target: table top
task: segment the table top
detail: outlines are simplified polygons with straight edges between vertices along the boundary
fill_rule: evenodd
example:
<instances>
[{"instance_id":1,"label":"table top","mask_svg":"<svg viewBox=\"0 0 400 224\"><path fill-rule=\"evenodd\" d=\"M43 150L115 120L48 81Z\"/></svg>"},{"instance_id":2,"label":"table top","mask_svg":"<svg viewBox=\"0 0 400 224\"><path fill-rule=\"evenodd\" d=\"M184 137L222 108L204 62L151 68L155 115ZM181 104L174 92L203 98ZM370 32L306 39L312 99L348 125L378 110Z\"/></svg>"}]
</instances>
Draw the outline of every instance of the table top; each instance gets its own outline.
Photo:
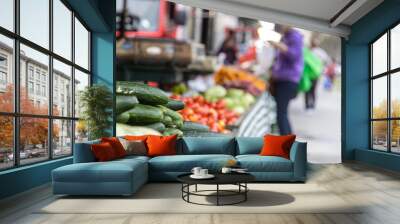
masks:
<instances>
[{"instance_id":1,"label":"table top","mask_svg":"<svg viewBox=\"0 0 400 224\"><path fill-rule=\"evenodd\" d=\"M227 184L246 183L251 182L255 180L254 176L248 173L229 173L225 174L221 173L214 173L212 174L216 177L209 179L194 179L190 177L191 173L187 173L187 174L178 175L177 180L183 183L190 184Z\"/></svg>"}]
</instances>

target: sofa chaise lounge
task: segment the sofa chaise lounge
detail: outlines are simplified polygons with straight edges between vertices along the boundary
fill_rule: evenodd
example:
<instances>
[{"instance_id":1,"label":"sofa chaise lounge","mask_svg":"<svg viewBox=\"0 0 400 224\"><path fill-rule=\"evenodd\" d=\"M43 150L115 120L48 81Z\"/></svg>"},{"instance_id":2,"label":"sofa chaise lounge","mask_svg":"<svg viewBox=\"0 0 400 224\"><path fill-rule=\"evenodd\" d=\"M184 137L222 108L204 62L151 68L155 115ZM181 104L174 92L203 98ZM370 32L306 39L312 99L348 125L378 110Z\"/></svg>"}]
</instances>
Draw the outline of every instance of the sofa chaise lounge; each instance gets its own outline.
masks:
<instances>
[{"instance_id":1,"label":"sofa chaise lounge","mask_svg":"<svg viewBox=\"0 0 400 224\"><path fill-rule=\"evenodd\" d=\"M154 182L176 181L176 177L181 174L190 172L193 167L199 166L208 169L212 172L217 172L231 160L236 160L241 168L247 168L250 173L254 175L257 182L302 182L306 181L307 157L307 148L306 143L296 142L291 146L290 159L273 156L259 156L260 151L263 145L263 137L239 137L235 138L225 137L185 137L177 141L177 155L151 157L143 156L129 156L116 160L104 162L96 162L90 146L100 141L92 141L76 144L72 164L57 168L52 173L53 194L80 195L132 195L142 186L149 181Z\"/></svg>"}]
</instances>

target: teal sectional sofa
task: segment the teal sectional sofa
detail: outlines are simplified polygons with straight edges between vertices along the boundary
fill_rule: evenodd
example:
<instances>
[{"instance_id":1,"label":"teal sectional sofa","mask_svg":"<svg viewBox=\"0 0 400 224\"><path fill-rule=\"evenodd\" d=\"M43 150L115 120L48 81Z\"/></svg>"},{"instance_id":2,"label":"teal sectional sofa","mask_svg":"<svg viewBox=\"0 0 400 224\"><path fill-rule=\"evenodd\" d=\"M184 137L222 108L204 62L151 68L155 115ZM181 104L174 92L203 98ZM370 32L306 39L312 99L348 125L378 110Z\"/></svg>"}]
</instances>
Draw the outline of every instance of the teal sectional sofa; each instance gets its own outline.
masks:
<instances>
[{"instance_id":1,"label":"teal sectional sofa","mask_svg":"<svg viewBox=\"0 0 400 224\"><path fill-rule=\"evenodd\" d=\"M208 169L212 172L217 172L230 160L236 160L241 167L246 169L256 177L256 181L263 182L302 182L306 181L307 157L307 150L306 143L296 142L291 146L290 159L272 156L258 156L263 144L263 138L239 137L235 138L225 137L187 137L177 140L177 155L152 157L140 156L129 156L121 159L105 162L96 162L89 145L99 142L95 141L75 144L74 163L56 169L52 171L53 194L82 195L132 195L142 186L149 181L153 182L176 181L176 177L181 174L190 172L193 167L199 166Z\"/></svg>"}]
</instances>

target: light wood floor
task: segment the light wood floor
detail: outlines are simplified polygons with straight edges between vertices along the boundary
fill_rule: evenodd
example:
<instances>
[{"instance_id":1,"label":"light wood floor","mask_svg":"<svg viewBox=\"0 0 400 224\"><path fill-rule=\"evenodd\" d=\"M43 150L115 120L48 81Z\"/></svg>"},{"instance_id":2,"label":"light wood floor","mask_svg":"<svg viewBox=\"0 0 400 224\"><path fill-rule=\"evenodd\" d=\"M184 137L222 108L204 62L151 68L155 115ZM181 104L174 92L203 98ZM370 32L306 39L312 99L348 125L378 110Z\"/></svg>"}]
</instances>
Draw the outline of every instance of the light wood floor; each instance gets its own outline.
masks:
<instances>
[{"instance_id":1,"label":"light wood floor","mask_svg":"<svg viewBox=\"0 0 400 224\"><path fill-rule=\"evenodd\" d=\"M306 224L321 223L359 223L400 224L400 175L360 164L350 163L337 165L310 165L309 178L309 182L316 183L323 186L338 195L346 201L362 201L368 205L363 208L361 213L353 214L150 214L36 214L34 213L35 209L53 200L49 186L44 186L10 199L0 202L0 223L14 223L43 224L57 223L62 224L68 223L101 224L151 224L218 224L222 223L235 224L255 224L266 223L270 224L279 223L302 223Z\"/></svg>"}]
</instances>

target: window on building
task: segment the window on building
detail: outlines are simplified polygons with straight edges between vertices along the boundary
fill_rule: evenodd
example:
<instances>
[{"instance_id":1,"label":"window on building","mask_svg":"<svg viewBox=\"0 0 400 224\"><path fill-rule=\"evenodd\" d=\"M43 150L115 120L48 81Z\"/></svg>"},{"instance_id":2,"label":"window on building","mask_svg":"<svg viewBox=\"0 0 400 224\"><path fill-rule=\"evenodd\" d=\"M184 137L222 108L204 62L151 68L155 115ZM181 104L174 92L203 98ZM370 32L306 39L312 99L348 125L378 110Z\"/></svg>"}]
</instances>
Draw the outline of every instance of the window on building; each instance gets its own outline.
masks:
<instances>
[{"instance_id":1,"label":"window on building","mask_svg":"<svg viewBox=\"0 0 400 224\"><path fill-rule=\"evenodd\" d=\"M371 57L371 75L370 79L371 85L371 149L396 153L400 153L400 93L399 89L400 83L400 25L397 25L386 32L378 38L370 45Z\"/></svg>"},{"instance_id":2,"label":"window on building","mask_svg":"<svg viewBox=\"0 0 400 224\"><path fill-rule=\"evenodd\" d=\"M28 74L29 78L29 79L33 80L34 78L34 70L32 66L29 66Z\"/></svg>"},{"instance_id":3,"label":"window on building","mask_svg":"<svg viewBox=\"0 0 400 224\"><path fill-rule=\"evenodd\" d=\"M31 81L29 81L28 84L28 90L29 94L33 94L34 92L34 83Z\"/></svg>"},{"instance_id":4,"label":"window on building","mask_svg":"<svg viewBox=\"0 0 400 224\"><path fill-rule=\"evenodd\" d=\"M84 86L90 85L90 33L86 26L62 0L23 0L15 1L19 7L15 8L18 12L14 13L14 0L0 0L0 26L5 29L0 29L0 83L7 82L7 91L0 91L0 121L2 128L0 136L0 170L72 155L74 142L78 139L86 139L87 133L84 125L78 126L79 114L73 112L77 109L73 107L79 100L78 94ZM14 76L19 79L19 88L14 87ZM14 70L17 65L19 73L15 75ZM19 21L16 25L14 33L14 21ZM17 133L12 132L15 128L19 129ZM16 63L13 58L20 58ZM17 89L20 94L15 94ZM19 96L16 100L13 96ZM69 88L73 86L80 88ZM49 74L50 70L54 74ZM13 110L18 107L18 111Z\"/></svg>"},{"instance_id":5,"label":"window on building","mask_svg":"<svg viewBox=\"0 0 400 224\"><path fill-rule=\"evenodd\" d=\"M7 78L7 73L8 65L7 67L8 62L7 59L7 55L0 53L0 91L5 93L7 84L8 83Z\"/></svg>"},{"instance_id":6,"label":"window on building","mask_svg":"<svg viewBox=\"0 0 400 224\"><path fill-rule=\"evenodd\" d=\"M38 69L36 69L36 80L39 81L40 81L40 70Z\"/></svg>"},{"instance_id":7,"label":"window on building","mask_svg":"<svg viewBox=\"0 0 400 224\"><path fill-rule=\"evenodd\" d=\"M41 92L42 96L46 97L47 93L46 95L47 90L46 92L46 86L42 85L42 87Z\"/></svg>"},{"instance_id":8,"label":"window on building","mask_svg":"<svg viewBox=\"0 0 400 224\"><path fill-rule=\"evenodd\" d=\"M14 40L3 35L0 32L0 57L2 58L0 61L1 64L0 69L0 74L1 72L3 77L2 80L7 80L5 84L3 81L3 85L0 86L0 112L4 112L11 113L14 111L14 84L13 79L14 73L10 62L12 62L14 47ZM3 12L1 7L3 3L1 0L0 7L0 21L4 15L1 15ZM0 150L3 146L0 140ZM0 161L0 170L1 168L1 159ZM5 59L9 59L6 63ZM0 117L1 120L5 117ZM11 145L10 143L6 145ZM0 25L1 27L1 22Z\"/></svg>"},{"instance_id":9,"label":"window on building","mask_svg":"<svg viewBox=\"0 0 400 224\"><path fill-rule=\"evenodd\" d=\"M41 92L40 88L40 84L36 84L36 95L39 96L40 96L41 93L40 90ZM32 97L33 97L33 96L32 95Z\"/></svg>"},{"instance_id":10,"label":"window on building","mask_svg":"<svg viewBox=\"0 0 400 224\"><path fill-rule=\"evenodd\" d=\"M2 85L6 85L7 83L7 76L6 72L0 70L0 84Z\"/></svg>"},{"instance_id":11,"label":"window on building","mask_svg":"<svg viewBox=\"0 0 400 224\"><path fill-rule=\"evenodd\" d=\"M7 56L2 54L0 56L0 67L5 68L7 67Z\"/></svg>"}]
</instances>

